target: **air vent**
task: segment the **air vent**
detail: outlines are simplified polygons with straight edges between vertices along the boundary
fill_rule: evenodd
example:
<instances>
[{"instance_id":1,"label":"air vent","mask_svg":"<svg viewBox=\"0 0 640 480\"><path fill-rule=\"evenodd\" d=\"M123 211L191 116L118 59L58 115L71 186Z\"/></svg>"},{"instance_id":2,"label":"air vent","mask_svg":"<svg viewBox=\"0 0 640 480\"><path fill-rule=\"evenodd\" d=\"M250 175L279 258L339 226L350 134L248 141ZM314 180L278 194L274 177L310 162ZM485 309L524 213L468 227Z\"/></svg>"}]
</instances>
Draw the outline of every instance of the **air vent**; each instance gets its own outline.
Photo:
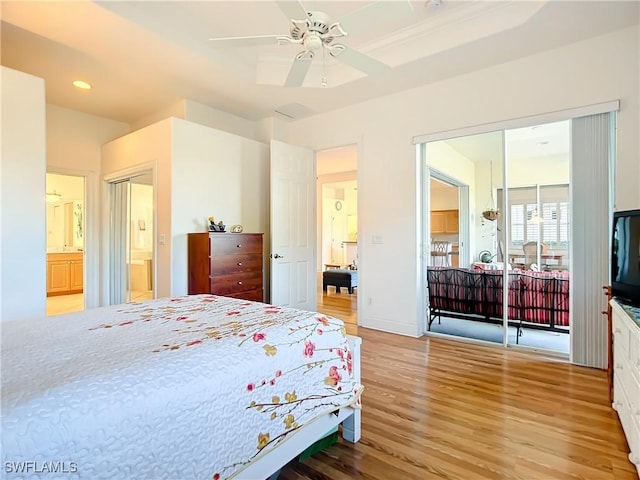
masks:
<instances>
[{"instance_id":1,"label":"air vent","mask_svg":"<svg viewBox=\"0 0 640 480\"><path fill-rule=\"evenodd\" d=\"M298 119L310 116L316 113L307 107L303 105L296 103L286 104L282 106L274 108L274 112L280 115L289 119Z\"/></svg>"}]
</instances>

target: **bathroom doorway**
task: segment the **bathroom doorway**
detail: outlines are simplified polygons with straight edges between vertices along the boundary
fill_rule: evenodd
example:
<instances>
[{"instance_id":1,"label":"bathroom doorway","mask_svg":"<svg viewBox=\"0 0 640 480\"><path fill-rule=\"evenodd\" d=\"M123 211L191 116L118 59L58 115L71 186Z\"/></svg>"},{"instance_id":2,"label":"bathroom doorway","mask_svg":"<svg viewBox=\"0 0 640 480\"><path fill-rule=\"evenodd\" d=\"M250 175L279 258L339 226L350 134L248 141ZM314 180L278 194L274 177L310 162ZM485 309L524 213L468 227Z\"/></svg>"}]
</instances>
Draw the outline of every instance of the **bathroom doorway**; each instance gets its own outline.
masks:
<instances>
[{"instance_id":1,"label":"bathroom doorway","mask_svg":"<svg viewBox=\"0 0 640 480\"><path fill-rule=\"evenodd\" d=\"M46 232L47 244L46 267L47 315L53 315L84 310L85 306L84 269L85 241L85 177L81 176L46 173Z\"/></svg>"}]
</instances>

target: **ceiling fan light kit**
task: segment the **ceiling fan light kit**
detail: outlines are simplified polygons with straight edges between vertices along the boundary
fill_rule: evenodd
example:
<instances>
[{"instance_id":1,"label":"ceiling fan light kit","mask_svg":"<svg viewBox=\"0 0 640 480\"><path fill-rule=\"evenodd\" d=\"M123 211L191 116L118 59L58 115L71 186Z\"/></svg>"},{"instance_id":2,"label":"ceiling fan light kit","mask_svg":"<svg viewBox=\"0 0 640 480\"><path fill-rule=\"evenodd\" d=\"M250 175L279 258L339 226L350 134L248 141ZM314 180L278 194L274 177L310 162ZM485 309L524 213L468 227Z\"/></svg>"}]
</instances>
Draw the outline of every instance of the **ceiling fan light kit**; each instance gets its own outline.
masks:
<instances>
[{"instance_id":1,"label":"ceiling fan light kit","mask_svg":"<svg viewBox=\"0 0 640 480\"><path fill-rule=\"evenodd\" d=\"M396 1L392 2L381 0L372 3L335 21L325 12L306 10L301 2L283 1L275 2L290 19L289 35L269 35L236 37L210 38L211 45L220 47L233 46L251 46L275 44L280 45L297 44L302 45L304 49L296 54L292 65L284 83L284 87L298 87L302 86L316 52L321 49L332 57L368 75L376 75L388 70L389 66L344 44L333 43L335 39L345 37L374 24L394 19L412 12L413 8L409 1ZM326 55L323 55L323 72L321 82L322 86L327 86L326 63Z\"/></svg>"}]
</instances>

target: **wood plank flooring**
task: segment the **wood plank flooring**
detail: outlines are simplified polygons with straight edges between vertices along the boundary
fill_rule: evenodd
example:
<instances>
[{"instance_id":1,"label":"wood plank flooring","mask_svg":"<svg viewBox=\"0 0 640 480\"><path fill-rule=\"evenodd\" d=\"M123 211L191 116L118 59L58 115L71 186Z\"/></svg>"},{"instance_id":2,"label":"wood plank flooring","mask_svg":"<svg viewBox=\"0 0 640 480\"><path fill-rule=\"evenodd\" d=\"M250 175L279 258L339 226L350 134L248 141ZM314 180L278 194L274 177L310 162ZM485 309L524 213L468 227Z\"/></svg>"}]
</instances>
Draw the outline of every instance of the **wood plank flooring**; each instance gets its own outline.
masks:
<instances>
[{"instance_id":1,"label":"wood plank flooring","mask_svg":"<svg viewBox=\"0 0 640 480\"><path fill-rule=\"evenodd\" d=\"M361 441L357 444L339 443L300 463L294 460L281 471L280 480L322 479L421 480L429 479L468 480L500 479L521 480L637 480L635 468L627 459L628 450L620 425L609 403L605 371L570 365L557 358L436 338L410 338L358 327L357 332L362 338L362 381L364 385ZM342 294L338 296L330 292L327 298L319 294L319 311L341 318L340 311L352 310L344 314L352 324L357 317L350 305L356 301L356 295Z\"/></svg>"}]
</instances>

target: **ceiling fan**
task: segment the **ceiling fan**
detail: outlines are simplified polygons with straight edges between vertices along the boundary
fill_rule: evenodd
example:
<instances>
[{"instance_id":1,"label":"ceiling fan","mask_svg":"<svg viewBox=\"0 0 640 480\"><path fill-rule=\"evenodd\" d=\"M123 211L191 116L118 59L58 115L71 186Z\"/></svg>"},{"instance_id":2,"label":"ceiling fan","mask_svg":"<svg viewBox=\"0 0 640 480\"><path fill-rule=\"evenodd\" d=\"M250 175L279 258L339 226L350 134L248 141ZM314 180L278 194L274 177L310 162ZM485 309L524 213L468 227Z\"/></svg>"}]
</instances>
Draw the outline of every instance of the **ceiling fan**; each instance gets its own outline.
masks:
<instances>
[{"instance_id":1,"label":"ceiling fan","mask_svg":"<svg viewBox=\"0 0 640 480\"><path fill-rule=\"evenodd\" d=\"M281 45L297 44L304 48L297 53L284 84L285 87L297 87L301 86L309 70L312 61L318 51L322 51L323 56L327 54L340 61L369 75L379 74L389 69L388 65L334 40L343 37L356 34L383 23L391 21L409 14L414 10L409 0L383 0L373 2L336 20L332 20L330 16L324 12L307 10L299 0L294 1L276 0L275 2L290 20L289 35L270 35L212 38L208 39L212 45L218 47L242 47L274 44ZM326 76L322 75L322 86L326 86L327 82Z\"/></svg>"}]
</instances>

